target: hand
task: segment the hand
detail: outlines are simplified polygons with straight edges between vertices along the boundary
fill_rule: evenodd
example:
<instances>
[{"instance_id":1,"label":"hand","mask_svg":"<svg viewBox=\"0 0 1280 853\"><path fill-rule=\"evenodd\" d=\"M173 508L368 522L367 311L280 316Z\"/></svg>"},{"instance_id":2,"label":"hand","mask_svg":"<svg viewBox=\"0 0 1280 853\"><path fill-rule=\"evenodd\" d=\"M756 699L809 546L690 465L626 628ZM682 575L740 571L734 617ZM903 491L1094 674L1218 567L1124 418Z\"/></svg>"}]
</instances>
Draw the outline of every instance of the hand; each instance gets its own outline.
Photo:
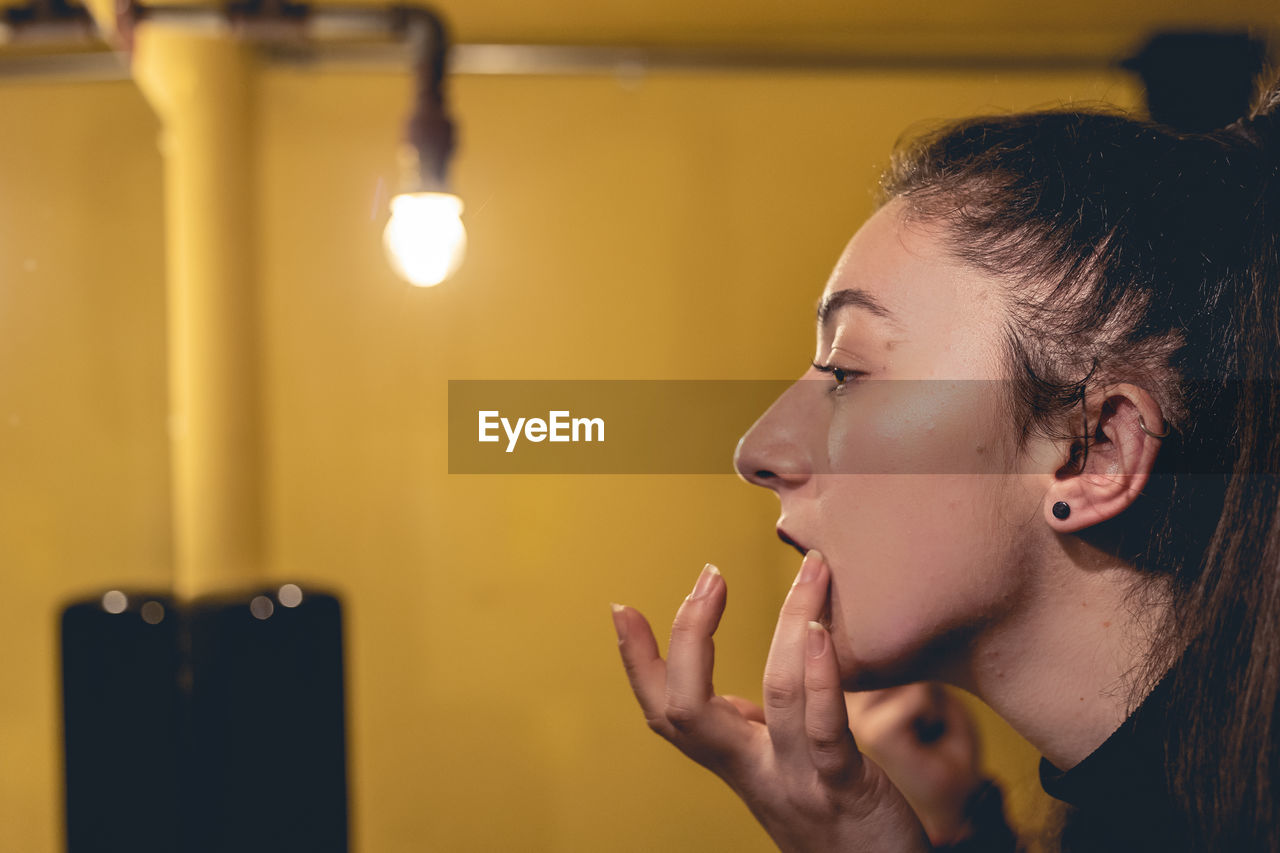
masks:
<instances>
[{"instance_id":1,"label":"hand","mask_svg":"<svg viewBox=\"0 0 1280 853\"><path fill-rule=\"evenodd\" d=\"M852 731L861 749L883 768L914 809L935 845L956 844L973 832L965 807L983 782L978 766L979 750L975 725L959 699L937 683L918 683L888 689L846 694L846 705Z\"/></svg>"},{"instance_id":2,"label":"hand","mask_svg":"<svg viewBox=\"0 0 1280 853\"><path fill-rule=\"evenodd\" d=\"M830 575L822 556L811 550L782 608L766 664L763 710L745 700L715 695L712 683L714 649L712 637L725 607L726 585L716 568L707 566L673 622L667 662L662 659L647 620L632 608L615 607L614 617L623 664L650 728L727 782L783 851L872 851L882 853L931 850L921 822L881 768L858 751L851 732L830 636L817 621L827 603Z\"/></svg>"}]
</instances>

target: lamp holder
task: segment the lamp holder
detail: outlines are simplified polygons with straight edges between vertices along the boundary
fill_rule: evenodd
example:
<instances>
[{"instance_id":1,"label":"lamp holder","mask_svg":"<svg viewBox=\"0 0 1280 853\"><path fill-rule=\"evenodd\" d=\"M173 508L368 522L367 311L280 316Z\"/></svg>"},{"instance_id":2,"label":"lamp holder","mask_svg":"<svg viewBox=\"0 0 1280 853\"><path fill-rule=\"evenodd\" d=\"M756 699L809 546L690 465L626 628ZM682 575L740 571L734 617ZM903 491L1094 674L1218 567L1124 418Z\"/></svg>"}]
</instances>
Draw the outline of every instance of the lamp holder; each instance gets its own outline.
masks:
<instances>
[{"instance_id":1,"label":"lamp holder","mask_svg":"<svg viewBox=\"0 0 1280 853\"><path fill-rule=\"evenodd\" d=\"M402 35L410 48L415 79L415 92L413 110L406 126L406 145L401 158L401 189L405 192L448 192L447 171L456 143L455 126L448 112L444 87L449 40L442 18L427 8L399 6L391 9L393 31Z\"/></svg>"}]
</instances>

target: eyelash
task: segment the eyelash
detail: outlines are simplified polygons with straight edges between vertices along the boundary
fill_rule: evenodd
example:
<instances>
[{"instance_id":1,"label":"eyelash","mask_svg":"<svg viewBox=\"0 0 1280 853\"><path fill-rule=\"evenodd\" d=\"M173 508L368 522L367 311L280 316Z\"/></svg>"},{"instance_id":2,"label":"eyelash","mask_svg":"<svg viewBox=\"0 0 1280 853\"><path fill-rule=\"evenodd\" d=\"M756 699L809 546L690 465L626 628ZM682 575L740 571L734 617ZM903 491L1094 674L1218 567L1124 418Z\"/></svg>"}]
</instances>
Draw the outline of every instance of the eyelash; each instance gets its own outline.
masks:
<instances>
[{"instance_id":1,"label":"eyelash","mask_svg":"<svg viewBox=\"0 0 1280 853\"><path fill-rule=\"evenodd\" d=\"M839 394L846 388L851 381L856 381L856 378L866 375L864 372L842 368L832 365L822 365L814 361L811 365L819 371L833 376L837 384L830 391L835 394Z\"/></svg>"}]
</instances>

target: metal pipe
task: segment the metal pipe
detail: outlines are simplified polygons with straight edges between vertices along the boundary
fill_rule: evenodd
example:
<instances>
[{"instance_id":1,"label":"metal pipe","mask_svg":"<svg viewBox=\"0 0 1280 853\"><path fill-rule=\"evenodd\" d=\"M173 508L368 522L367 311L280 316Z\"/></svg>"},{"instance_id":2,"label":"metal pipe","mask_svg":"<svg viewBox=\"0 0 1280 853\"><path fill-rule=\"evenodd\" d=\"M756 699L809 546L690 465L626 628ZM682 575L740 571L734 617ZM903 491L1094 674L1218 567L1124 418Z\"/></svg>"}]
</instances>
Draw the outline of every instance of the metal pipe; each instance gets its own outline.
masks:
<instances>
[{"instance_id":1,"label":"metal pipe","mask_svg":"<svg viewBox=\"0 0 1280 853\"><path fill-rule=\"evenodd\" d=\"M858 73L870 71L1080 71L1113 69L1139 48L1149 34L1144 31L1010 32L932 32L916 31L866 31L851 39L847 49L758 48L543 44L455 44L450 49L449 74L492 76L567 76L742 72L793 73ZM274 64L332 70L403 73L416 57L405 22L408 16L431 14L423 8L310 7L276 3L291 14L277 15L245 5L232 13L205 6L126 6L119 33L126 42L136 21L146 20L193 33L232 35L254 44L264 60ZM62 63L47 55L32 63L26 57L4 58L0 52L0 75L103 75L104 79L119 79L115 70L75 56ZM1272 44L1280 43L1280 31L1255 28L1254 34ZM84 36L67 30L67 41L83 48ZM21 27L10 26L9 40L22 39Z\"/></svg>"},{"instance_id":2,"label":"metal pipe","mask_svg":"<svg viewBox=\"0 0 1280 853\"><path fill-rule=\"evenodd\" d=\"M826 53L606 47L571 45L458 44L451 47L450 76L627 76L646 73L864 73L874 71L926 71L935 72L994 71L1084 71L1116 68L1130 50L1120 49L1107 53L1048 53L1040 55L885 53ZM259 45L260 57L270 65L342 72L403 73L412 66L413 52L407 45L390 43L310 42L270 41ZM5 57L0 51L0 76L59 76L113 80L128 78L127 69L108 50L85 52ZM185 16L180 23L168 18L158 19L193 33L229 32L225 22L211 15L203 19Z\"/></svg>"},{"instance_id":3,"label":"metal pipe","mask_svg":"<svg viewBox=\"0 0 1280 853\"><path fill-rule=\"evenodd\" d=\"M174 535L174 588L180 596L196 596L229 585L260 580L265 561L262 482L262 437L256 269L253 253L252 103L255 55L244 42L146 23L139 28L133 60L134 79L161 121L165 200L170 436Z\"/></svg>"}]
</instances>

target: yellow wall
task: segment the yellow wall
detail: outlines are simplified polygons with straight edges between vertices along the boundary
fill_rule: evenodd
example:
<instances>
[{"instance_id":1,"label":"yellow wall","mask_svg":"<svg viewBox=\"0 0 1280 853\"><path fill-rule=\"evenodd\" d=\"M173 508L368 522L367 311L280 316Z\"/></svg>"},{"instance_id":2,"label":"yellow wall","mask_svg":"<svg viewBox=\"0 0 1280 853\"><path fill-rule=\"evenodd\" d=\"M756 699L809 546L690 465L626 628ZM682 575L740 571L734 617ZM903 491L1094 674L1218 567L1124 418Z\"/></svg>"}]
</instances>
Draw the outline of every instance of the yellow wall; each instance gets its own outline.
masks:
<instances>
[{"instance_id":1,"label":"yellow wall","mask_svg":"<svg viewBox=\"0 0 1280 853\"><path fill-rule=\"evenodd\" d=\"M0 658L0 851L50 851L61 842L61 758L57 615L63 600L110 584L162 588L169 582L168 481L165 441L163 256L160 163L155 144L157 124L131 83L47 83L0 84L0 299Z\"/></svg>"},{"instance_id":2,"label":"yellow wall","mask_svg":"<svg viewBox=\"0 0 1280 853\"><path fill-rule=\"evenodd\" d=\"M842 244L869 210L872 180L899 131L918 119L1043 104L1068 96L1132 100L1122 79L1063 75L654 75L642 78L462 78L452 84L461 142L454 183L467 202L471 255L456 280L433 290L412 290L392 277L381 256L380 235L410 88L407 76L265 69L255 117L267 576L323 583L341 593L347 609L350 746L355 850L364 853L430 850L770 850L767 840L726 787L647 732L618 665L607 602L635 604L664 626L705 560L718 562L733 593L718 645L719 689L755 695L776 609L797 561L773 536L776 501L728 476L449 476L446 471L446 380L465 378L787 378L811 358L811 307ZM161 204L155 120L128 84L0 87L0 323L0 563L7 614L0 627L7 669L0 718L0 851L53 851L59 842L59 764L54 622L58 600L87 586L158 581L168 568ZM1020 809L1034 810L1034 756L988 722Z\"/></svg>"}]
</instances>

